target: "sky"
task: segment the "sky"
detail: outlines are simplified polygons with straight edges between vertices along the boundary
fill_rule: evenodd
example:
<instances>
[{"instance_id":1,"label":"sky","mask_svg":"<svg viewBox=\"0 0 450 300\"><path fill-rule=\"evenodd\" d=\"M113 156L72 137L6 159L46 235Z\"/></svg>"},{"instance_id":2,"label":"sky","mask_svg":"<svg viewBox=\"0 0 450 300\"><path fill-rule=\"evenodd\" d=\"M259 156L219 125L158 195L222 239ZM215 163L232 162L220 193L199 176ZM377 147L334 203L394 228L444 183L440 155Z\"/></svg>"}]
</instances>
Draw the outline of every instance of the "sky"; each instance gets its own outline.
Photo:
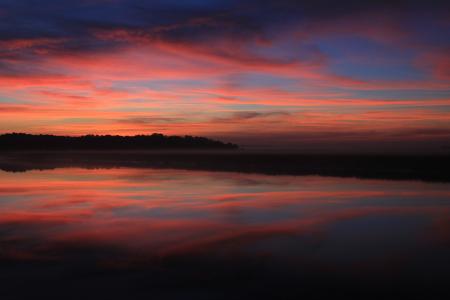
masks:
<instances>
[{"instance_id":1,"label":"sky","mask_svg":"<svg viewBox=\"0 0 450 300\"><path fill-rule=\"evenodd\" d=\"M194 0L140 0L0 0L0 133L17 132L73 135L96 134L113 134L128 135L157 133L183 135L199 135L237 143L248 148L323 152L357 151L450 152L450 4L446 1L394 1Z\"/></svg>"}]
</instances>

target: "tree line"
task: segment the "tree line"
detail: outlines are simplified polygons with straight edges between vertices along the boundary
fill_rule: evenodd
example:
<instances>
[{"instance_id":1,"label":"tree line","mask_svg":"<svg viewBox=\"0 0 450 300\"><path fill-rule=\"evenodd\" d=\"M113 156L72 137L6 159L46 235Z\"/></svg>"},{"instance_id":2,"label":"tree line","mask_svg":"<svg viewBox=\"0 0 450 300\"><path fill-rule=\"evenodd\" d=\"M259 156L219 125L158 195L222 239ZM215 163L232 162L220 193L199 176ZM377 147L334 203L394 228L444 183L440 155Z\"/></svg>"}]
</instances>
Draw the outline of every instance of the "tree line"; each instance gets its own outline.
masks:
<instances>
[{"instance_id":1,"label":"tree line","mask_svg":"<svg viewBox=\"0 0 450 300\"><path fill-rule=\"evenodd\" d=\"M37 135L21 133L9 133L0 135L0 150L135 150L158 149L238 149L237 144L227 143L203 137L193 136L167 136L162 134L156 133L149 135L121 136L117 135L99 135L69 136L46 135L42 134Z\"/></svg>"}]
</instances>

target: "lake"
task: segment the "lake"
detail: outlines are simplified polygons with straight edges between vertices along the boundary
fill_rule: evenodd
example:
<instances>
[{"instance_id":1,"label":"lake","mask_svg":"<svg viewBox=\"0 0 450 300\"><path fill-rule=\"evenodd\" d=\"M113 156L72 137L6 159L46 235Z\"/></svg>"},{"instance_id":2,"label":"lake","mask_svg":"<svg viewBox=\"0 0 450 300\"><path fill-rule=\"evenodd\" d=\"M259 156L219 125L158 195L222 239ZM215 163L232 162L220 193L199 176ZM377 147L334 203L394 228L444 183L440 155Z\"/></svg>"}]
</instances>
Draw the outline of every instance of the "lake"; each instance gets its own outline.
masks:
<instances>
[{"instance_id":1,"label":"lake","mask_svg":"<svg viewBox=\"0 0 450 300\"><path fill-rule=\"evenodd\" d=\"M338 295L350 297L374 297L421 296L426 299L449 295L447 276L450 268L450 183L309 176L283 176L187 170L124 167L120 168L61 168L20 172L0 172L0 299L9 299L36 296L63 299L97 298L142 299L297 299L301 296L319 298L325 295Z\"/></svg>"}]
</instances>

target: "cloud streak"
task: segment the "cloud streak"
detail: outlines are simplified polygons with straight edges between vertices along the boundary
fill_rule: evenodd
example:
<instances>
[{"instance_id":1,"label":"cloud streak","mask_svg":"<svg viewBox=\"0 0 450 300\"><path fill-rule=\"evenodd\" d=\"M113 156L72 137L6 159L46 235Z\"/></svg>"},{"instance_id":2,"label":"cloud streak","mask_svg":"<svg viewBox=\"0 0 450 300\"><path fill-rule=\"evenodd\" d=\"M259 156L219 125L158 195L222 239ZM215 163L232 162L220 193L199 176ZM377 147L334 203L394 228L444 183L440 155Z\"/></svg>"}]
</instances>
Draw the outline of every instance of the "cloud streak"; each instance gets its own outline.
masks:
<instances>
[{"instance_id":1,"label":"cloud streak","mask_svg":"<svg viewBox=\"0 0 450 300\"><path fill-rule=\"evenodd\" d=\"M287 135L317 134L332 127L341 132L355 133L359 130L348 125L356 122L368 124L363 130L378 130L389 122L393 136L417 127L423 130L445 131L449 128L450 86L448 55L449 43L448 4L441 2L410 1L366 3L342 0L338 5L325 1L305 2L289 1L215 1L200 4L196 1L171 2L122 0L114 1L61 1L47 0L37 6L33 0L19 2L3 1L0 5L0 102L0 132L19 131L75 134L98 133L143 133L149 131L180 134L230 135L237 132L240 125L251 134L258 134L263 126L275 126L271 130ZM383 118L373 116L383 110ZM436 118L434 123L427 117L431 114ZM404 119L407 113L415 118ZM428 113L418 113L418 108Z\"/></svg>"}]
</instances>

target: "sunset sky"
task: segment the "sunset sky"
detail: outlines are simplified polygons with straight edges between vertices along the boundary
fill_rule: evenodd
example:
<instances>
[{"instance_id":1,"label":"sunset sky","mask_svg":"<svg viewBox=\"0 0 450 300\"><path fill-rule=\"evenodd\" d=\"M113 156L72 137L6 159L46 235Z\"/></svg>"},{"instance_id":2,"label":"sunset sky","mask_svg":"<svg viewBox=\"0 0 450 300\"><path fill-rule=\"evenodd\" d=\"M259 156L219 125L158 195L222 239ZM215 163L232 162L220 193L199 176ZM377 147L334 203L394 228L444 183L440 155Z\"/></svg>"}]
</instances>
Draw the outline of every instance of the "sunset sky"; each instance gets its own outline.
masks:
<instances>
[{"instance_id":1,"label":"sunset sky","mask_svg":"<svg viewBox=\"0 0 450 300\"><path fill-rule=\"evenodd\" d=\"M206 136L251 147L323 151L356 149L363 150L450 151L450 6L447 1L400 1L188 0L159 0L149 1L127 0L0 0L0 133L17 132L75 135L90 134L111 134L130 135L155 133Z\"/></svg>"}]
</instances>

